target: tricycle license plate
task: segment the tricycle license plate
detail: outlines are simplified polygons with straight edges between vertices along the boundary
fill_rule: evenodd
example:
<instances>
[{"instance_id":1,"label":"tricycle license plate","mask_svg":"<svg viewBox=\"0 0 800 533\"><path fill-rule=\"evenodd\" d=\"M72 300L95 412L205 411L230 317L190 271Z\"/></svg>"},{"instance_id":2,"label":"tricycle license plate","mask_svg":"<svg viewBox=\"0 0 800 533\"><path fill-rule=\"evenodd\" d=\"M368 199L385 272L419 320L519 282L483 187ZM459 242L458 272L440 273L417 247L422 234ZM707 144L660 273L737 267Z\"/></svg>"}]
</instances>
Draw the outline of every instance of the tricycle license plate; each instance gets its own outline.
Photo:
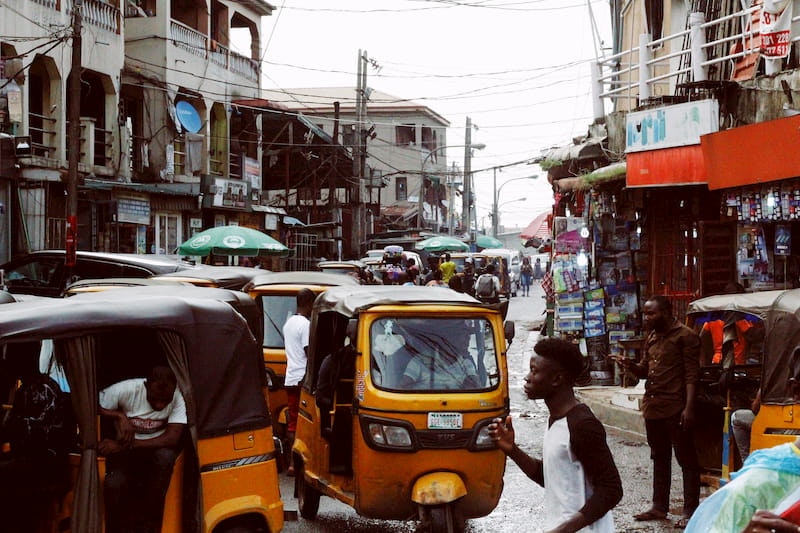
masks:
<instances>
[{"instance_id":1,"label":"tricycle license plate","mask_svg":"<svg viewBox=\"0 0 800 533\"><path fill-rule=\"evenodd\" d=\"M458 430L462 429L463 423L462 413L444 412L430 412L428 415L428 429Z\"/></svg>"}]
</instances>

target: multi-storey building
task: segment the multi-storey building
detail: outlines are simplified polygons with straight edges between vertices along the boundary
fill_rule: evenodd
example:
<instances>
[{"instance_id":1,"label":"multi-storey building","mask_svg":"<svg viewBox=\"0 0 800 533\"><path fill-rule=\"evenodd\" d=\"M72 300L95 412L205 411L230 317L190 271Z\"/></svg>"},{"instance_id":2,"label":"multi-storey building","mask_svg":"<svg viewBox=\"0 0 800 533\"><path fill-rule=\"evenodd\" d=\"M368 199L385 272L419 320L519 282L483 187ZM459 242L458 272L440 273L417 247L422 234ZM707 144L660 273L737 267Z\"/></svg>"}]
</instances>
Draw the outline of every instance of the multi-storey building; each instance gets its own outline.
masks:
<instances>
[{"instance_id":1,"label":"multi-storey building","mask_svg":"<svg viewBox=\"0 0 800 533\"><path fill-rule=\"evenodd\" d=\"M307 116L324 131L332 134L337 123L342 144L358 152L359 130L364 136L367 170L364 175L362 195L369 214L366 218L368 234L387 230L418 227L419 190L423 191L423 227L440 229L446 227L452 198L453 173L448 172L445 150L448 121L429 107L376 90L365 90L366 111L359 126L356 91L353 87L315 87L286 89L266 92L269 98ZM319 200L326 203L325 191L321 191Z\"/></svg>"},{"instance_id":2,"label":"multi-storey building","mask_svg":"<svg viewBox=\"0 0 800 533\"><path fill-rule=\"evenodd\" d=\"M352 173L352 162L341 147L331 147L332 139L282 106L260 98L261 20L275 9L265 1L171 0L11 0L0 7L0 153L0 263L23 251L64 247L69 141L67 137L67 80L71 67L73 5L81 5L82 21L79 185L78 190L78 248L84 250L170 253L193 232L215 225L240 224L281 234L283 209L268 205L263 184L303 181L312 173L331 174L338 165L337 180ZM331 162L331 152L342 152L341 163Z\"/></svg>"}]
</instances>

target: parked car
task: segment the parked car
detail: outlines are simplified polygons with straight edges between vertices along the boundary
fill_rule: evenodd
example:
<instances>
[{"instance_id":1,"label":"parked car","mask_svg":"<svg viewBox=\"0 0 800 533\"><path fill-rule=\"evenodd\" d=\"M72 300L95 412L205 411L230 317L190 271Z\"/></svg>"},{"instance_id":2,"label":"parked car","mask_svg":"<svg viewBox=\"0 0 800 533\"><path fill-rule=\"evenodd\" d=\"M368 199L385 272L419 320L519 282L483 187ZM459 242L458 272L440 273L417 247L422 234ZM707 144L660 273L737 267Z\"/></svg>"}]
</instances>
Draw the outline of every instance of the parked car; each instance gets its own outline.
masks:
<instances>
[{"instance_id":1,"label":"parked car","mask_svg":"<svg viewBox=\"0 0 800 533\"><path fill-rule=\"evenodd\" d=\"M64 250L44 250L30 253L16 258L0 267L4 272L4 278L8 291L12 293L54 297L62 297L67 285L82 279L111 278L142 278L195 268L194 263L182 260L176 256L141 254L124 254L78 251L76 266L69 270L64 266L65 254Z\"/></svg>"}]
</instances>

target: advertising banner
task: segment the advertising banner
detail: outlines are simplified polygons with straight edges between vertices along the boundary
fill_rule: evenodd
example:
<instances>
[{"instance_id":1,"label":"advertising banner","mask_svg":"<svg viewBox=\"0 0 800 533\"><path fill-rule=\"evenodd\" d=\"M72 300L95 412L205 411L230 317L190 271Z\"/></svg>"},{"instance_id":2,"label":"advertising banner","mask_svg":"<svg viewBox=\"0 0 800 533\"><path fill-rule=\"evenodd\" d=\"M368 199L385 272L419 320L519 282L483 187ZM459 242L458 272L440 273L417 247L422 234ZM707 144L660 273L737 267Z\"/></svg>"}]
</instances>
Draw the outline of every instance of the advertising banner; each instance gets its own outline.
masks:
<instances>
[{"instance_id":1,"label":"advertising banner","mask_svg":"<svg viewBox=\"0 0 800 533\"><path fill-rule=\"evenodd\" d=\"M791 42L790 30L793 11L793 3L788 0L764 0L761 15L761 44L760 51L762 56L768 58L784 58L788 56Z\"/></svg>"}]
</instances>

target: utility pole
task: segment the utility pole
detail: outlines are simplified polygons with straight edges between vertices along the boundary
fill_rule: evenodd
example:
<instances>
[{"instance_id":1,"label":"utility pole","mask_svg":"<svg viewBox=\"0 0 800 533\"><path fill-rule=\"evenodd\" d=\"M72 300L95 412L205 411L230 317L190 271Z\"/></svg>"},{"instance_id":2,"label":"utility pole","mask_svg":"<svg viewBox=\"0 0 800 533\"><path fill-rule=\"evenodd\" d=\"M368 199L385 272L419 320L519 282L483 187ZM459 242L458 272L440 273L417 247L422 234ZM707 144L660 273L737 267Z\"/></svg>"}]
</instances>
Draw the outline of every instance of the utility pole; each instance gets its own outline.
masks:
<instances>
[{"instance_id":1,"label":"utility pole","mask_svg":"<svg viewBox=\"0 0 800 533\"><path fill-rule=\"evenodd\" d=\"M82 62L82 0L72 0L72 35L71 68L68 80L69 107L68 116L68 163L66 225L65 267L70 268L75 267L78 235L78 201L77 197L78 169L80 158L81 130L80 123L81 78Z\"/></svg>"},{"instance_id":2,"label":"utility pole","mask_svg":"<svg viewBox=\"0 0 800 533\"><path fill-rule=\"evenodd\" d=\"M351 253L356 257L360 249L361 237L361 216L362 208L361 201L362 161L363 135L363 108L366 67L364 60L365 53L359 48L358 55L356 99L356 130L354 134L354 148L353 173L355 182L351 186L350 202L352 206L351 235Z\"/></svg>"},{"instance_id":3,"label":"utility pole","mask_svg":"<svg viewBox=\"0 0 800 533\"><path fill-rule=\"evenodd\" d=\"M468 236L468 241L472 241L471 230L471 185L470 181L471 171L471 133L472 125L470 117L466 117L466 121L464 163L464 182L462 202L462 224Z\"/></svg>"},{"instance_id":4,"label":"utility pole","mask_svg":"<svg viewBox=\"0 0 800 533\"><path fill-rule=\"evenodd\" d=\"M493 167L493 193L492 216L492 236L497 239L498 231L498 219L499 215L498 210L498 197L496 176L497 174L497 167Z\"/></svg>"}]
</instances>

